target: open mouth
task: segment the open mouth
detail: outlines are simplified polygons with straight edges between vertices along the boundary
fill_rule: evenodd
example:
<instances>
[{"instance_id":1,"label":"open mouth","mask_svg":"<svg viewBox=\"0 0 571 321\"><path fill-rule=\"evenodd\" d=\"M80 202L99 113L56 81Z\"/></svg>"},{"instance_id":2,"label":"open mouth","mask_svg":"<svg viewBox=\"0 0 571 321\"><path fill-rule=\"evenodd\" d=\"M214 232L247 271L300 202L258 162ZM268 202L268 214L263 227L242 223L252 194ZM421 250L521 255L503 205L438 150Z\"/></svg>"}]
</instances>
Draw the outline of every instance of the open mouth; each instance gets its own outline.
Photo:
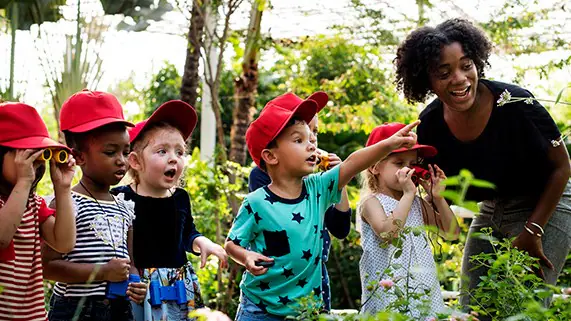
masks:
<instances>
[{"instance_id":1,"label":"open mouth","mask_svg":"<svg viewBox=\"0 0 571 321\"><path fill-rule=\"evenodd\" d=\"M318 159L317 155L314 154L312 155L306 159L306 162L312 163L314 166L318 160Z\"/></svg>"},{"instance_id":2,"label":"open mouth","mask_svg":"<svg viewBox=\"0 0 571 321\"><path fill-rule=\"evenodd\" d=\"M118 176L125 176L126 172L125 170L119 170L115 172L115 175Z\"/></svg>"},{"instance_id":3,"label":"open mouth","mask_svg":"<svg viewBox=\"0 0 571 321\"><path fill-rule=\"evenodd\" d=\"M163 174L171 179L175 177L176 173L176 169L172 169L167 171Z\"/></svg>"},{"instance_id":4,"label":"open mouth","mask_svg":"<svg viewBox=\"0 0 571 321\"><path fill-rule=\"evenodd\" d=\"M460 90L450 91L450 95L460 98L463 98L467 96L471 88L471 86L467 86L464 90Z\"/></svg>"}]
</instances>

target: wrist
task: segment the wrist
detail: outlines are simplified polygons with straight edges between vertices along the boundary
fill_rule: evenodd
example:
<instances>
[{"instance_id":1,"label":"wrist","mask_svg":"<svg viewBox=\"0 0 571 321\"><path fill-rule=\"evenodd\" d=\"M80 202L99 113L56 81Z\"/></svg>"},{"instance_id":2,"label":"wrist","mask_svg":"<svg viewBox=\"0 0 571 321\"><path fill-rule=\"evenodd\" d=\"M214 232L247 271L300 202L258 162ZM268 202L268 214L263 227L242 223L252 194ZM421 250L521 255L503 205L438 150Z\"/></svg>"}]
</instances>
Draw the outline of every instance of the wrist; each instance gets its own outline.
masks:
<instances>
[{"instance_id":1,"label":"wrist","mask_svg":"<svg viewBox=\"0 0 571 321\"><path fill-rule=\"evenodd\" d=\"M20 189L28 191L31 189L33 182L33 180L26 179L22 178L21 178L19 179L18 179L14 187L14 189Z\"/></svg>"},{"instance_id":2,"label":"wrist","mask_svg":"<svg viewBox=\"0 0 571 321\"><path fill-rule=\"evenodd\" d=\"M106 262L105 264L97 264L98 272L97 274L96 272L96 279L102 281L107 281L108 270L108 266Z\"/></svg>"},{"instance_id":3,"label":"wrist","mask_svg":"<svg viewBox=\"0 0 571 321\"><path fill-rule=\"evenodd\" d=\"M71 184L54 184L54 193L57 198L58 193L59 194L65 194L67 195L71 193Z\"/></svg>"}]
</instances>

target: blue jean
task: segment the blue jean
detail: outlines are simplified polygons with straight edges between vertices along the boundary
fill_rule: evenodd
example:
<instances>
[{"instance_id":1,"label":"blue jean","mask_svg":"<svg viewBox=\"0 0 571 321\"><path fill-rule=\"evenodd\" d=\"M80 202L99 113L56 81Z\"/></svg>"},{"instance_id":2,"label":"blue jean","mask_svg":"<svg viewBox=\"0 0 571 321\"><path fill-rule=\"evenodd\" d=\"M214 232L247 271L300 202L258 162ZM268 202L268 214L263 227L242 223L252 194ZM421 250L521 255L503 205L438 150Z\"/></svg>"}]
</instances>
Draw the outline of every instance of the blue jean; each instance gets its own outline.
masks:
<instances>
[{"instance_id":1,"label":"blue jean","mask_svg":"<svg viewBox=\"0 0 571 321\"><path fill-rule=\"evenodd\" d=\"M501 239L515 237L524 230L525 223L535 207L535 201L523 198L516 199L501 199L483 202L480 208L480 214L472 222L468 234L463 257L461 286L462 290L459 303L467 310L469 304L475 304L470 300L469 291L477 287L481 276L486 275L488 270L483 267L474 269L474 264L468 259L473 255L481 253L492 253L493 249L489 241L471 236L483 228L488 227L492 228L494 237ZM544 253L554 266L553 270L546 267L542 268L546 278L546 283L555 285L571 248L571 180L567 185L555 210L544 229L545 233L542 239L542 244ZM479 320L484 321L491 319L481 316Z\"/></svg>"},{"instance_id":2,"label":"blue jean","mask_svg":"<svg viewBox=\"0 0 571 321\"><path fill-rule=\"evenodd\" d=\"M108 299L103 296L89 297L82 298L78 297L64 297L53 294L50 300L50 308L48 314L49 321L70 321L74 320L81 321L133 321L130 301L124 298L114 299Z\"/></svg>"},{"instance_id":3,"label":"blue jean","mask_svg":"<svg viewBox=\"0 0 571 321\"><path fill-rule=\"evenodd\" d=\"M237 311L235 321L283 321L284 319L283 317L272 315L266 312L261 309L244 295L242 294L240 298L240 304Z\"/></svg>"}]
</instances>

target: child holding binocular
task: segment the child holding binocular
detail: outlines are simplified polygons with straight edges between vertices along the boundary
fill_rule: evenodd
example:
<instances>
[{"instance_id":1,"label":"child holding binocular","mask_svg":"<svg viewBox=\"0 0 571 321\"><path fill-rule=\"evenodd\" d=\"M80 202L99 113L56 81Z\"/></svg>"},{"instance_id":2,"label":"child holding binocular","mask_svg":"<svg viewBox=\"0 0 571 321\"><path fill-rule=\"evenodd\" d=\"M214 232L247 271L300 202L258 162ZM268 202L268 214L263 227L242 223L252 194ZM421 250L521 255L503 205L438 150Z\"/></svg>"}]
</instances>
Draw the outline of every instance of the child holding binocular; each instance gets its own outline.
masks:
<instances>
[{"instance_id":1,"label":"child holding binocular","mask_svg":"<svg viewBox=\"0 0 571 321\"><path fill-rule=\"evenodd\" d=\"M50 139L46 126L34 108L21 103L2 103L0 107L0 163L2 167L0 174L0 320L12 320L22 318L29 320L46 320L44 297L42 265L40 253L42 241L59 252L68 252L75 246L76 230L70 191L70 187L74 174L75 159L68 156L67 147ZM52 152L61 156L50 161L50 174L57 202L55 211L48 208L45 201L35 193L35 188L45 172L45 160L51 159Z\"/></svg>"},{"instance_id":2,"label":"child holding binocular","mask_svg":"<svg viewBox=\"0 0 571 321\"><path fill-rule=\"evenodd\" d=\"M401 250L392 245L382 246L384 242L389 242L398 237L404 227L421 228L425 225L435 226L447 238L457 238L459 230L455 216L446 201L439 193L445 189L441 183L446 177L443 171L437 166L429 166L428 172L416 166L418 158L433 157L437 152L433 146L415 144L411 147L395 149L386 157L367 169L364 173L362 200L357 208L362 219L361 232L361 245L364 251L360 261L360 270L362 289L362 313L374 314L390 307L398 298L391 283L379 283L383 279L388 279L402 289L424 295L429 301L431 317L445 308L438 281L434 259L425 233L411 231L404 235ZM366 146L370 146L387 139L404 128L405 124L391 123L376 127L369 136ZM429 194L426 200L420 199L416 194L419 182ZM422 309L413 309L408 313L416 320L424 319L419 314ZM389 278L386 271L393 268L394 264L400 264L403 268L395 269ZM421 302L413 301L415 306ZM397 250L401 251L399 255L395 254Z\"/></svg>"},{"instance_id":3,"label":"child holding binocular","mask_svg":"<svg viewBox=\"0 0 571 321\"><path fill-rule=\"evenodd\" d=\"M133 319L131 304L129 300L140 303L146 295L146 284L140 282L137 271L131 264L130 242L134 214L124 201L110 194L110 186L118 184L125 175L128 168L127 158L130 148L127 126L134 126L124 120L122 106L114 96L107 93L84 90L73 95L63 104L60 114L60 126L82 172L82 177L79 183L72 188L72 199L76 215L75 219L77 227L77 244L69 253L61 254L46 247L42 248L45 270L44 277L57 281L51 298L48 317L50 321L69 320L92 320L105 321ZM60 160L64 158L63 153L55 152L51 157ZM56 206L60 205L56 198Z\"/></svg>"}]
</instances>

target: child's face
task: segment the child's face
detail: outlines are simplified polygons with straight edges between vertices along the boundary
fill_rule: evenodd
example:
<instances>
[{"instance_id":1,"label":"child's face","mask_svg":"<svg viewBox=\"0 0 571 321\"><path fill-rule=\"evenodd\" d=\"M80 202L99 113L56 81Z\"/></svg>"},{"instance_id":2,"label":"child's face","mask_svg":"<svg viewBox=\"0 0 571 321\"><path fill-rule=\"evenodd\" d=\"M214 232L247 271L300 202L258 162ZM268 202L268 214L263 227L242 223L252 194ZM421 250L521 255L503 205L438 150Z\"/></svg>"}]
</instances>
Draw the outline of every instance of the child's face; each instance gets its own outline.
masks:
<instances>
[{"instance_id":1,"label":"child's face","mask_svg":"<svg viewBox=\"0 0 571 321\"><path fill-rule=\"evenodd\" d=\"M307 123L303 122L296 122L295 124L286 128L276 139L277 147L272 149L272 151L277 161L277 166L284 171L293 175L303 177L313 172L317 159L315 152L316 146L316 138L311 131Z\"/></svg>"},{"instance_id":2,"label":"child's face","mask_svg":"<svg viewBox=\"0 0 571 321\"><path fill-rule=\"evenodd\" d=\"M138 171L140 184L145 184L148 188L158 190L164 190L172 188L178 183L184 167L185 143L181 134L176 129L158 129L153 132L148 144L142 151L142 170Z\"/></svg>"},{"instance_id":3,"label":"child's face","mask_svg":"<svg viewBox=\"0 0 571 321\"><path fill-rule=\"evenodd\" d=\"M412 166L417 164L417 151L412 150L409 151L391 154L386 158L375 165L374 170L377 174L378 185L396 191L402 192L402 189L397 179L396 172L405 166L409 168Z\"/></svg>"},{"instance_id":4,"label":"child's face","mask_svg":"<svg viewBox=\"0 0 571 321\"><path fill-rule=\"evenodd\" d=\"M85 151L80 151L80 165L82 169L82 173L98 184L111 186L118 184L125 175L128 169L127 157L130 150L130 143L128 133L126 129L116 129L97 133L87 139Z\"/></svg>"},{"instance_id":5,"label":"child's face","mask_svg":"<svg viewBox=\"0 0 571 321\"><path fill-rule=\"evenodd\" d=\"M308 125L311 133L313 135L312 140L314 143L316 148L317 148L318 128L318 119L317 114L311 121Z\"/></svg>"},{"instance_id":6,"label":"child's face","mask_svg":"<svg viewBox=\"0 0 571 321\"><path fill-rule=\"evenodd\" d=\"M6 152L3 158L2 169L2 176L5 182L9 184L11 188L17 184L18 178L17 172L18 172L15 161L16 154L16 150L11 150ZM36 183L43 177L45 170L45 161L36 160L33 164L35 175L34 183Z\"/></svg>"}]
</instances>

